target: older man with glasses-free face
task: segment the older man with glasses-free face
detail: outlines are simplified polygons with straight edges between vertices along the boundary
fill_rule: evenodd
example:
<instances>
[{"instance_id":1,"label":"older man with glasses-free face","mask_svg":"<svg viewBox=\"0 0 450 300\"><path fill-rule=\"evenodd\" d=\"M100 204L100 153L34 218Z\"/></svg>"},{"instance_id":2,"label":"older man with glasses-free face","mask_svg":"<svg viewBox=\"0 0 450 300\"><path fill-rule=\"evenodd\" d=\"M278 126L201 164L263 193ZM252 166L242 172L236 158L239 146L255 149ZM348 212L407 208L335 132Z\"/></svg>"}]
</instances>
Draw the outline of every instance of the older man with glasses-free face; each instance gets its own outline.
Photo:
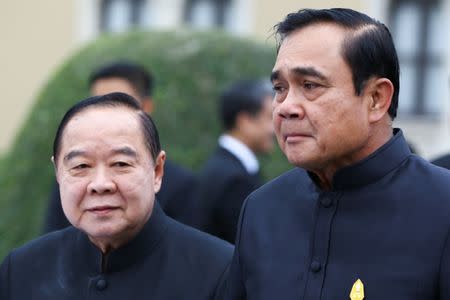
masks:
<instances>
[{"instance_id":1,"label":"older man with glasses-free face","mask_svg":"<svg viewBox=\"0 0 450 300\"><path fill-rule=\"evenodd\" d=\"M213 299L216 290L231 259L232 246L221 240L181 224L165 215L155 197L163 180L165 153L161 148L157 130L152 120L140 107L137 101L127 94L114 93L90 98L75 104L63 118L57 132L54 144L53 159L57 179L60 186L62 206L65 214L72 225L64 229L47 234L12 251L4 260L0 268L0 300L36 299L185 299Z\"/></svg>"}]
</instances>

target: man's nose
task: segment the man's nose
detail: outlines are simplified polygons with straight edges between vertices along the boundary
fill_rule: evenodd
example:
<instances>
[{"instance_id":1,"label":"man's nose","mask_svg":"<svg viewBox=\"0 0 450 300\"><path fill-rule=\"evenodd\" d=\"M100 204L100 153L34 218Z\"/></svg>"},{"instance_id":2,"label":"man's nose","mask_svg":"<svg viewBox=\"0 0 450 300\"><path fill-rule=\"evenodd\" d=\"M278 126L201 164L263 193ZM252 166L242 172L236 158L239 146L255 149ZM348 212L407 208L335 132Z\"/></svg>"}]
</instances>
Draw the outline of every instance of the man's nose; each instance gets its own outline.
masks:
<instances>
[{"instance_id":1,"label":"man's nose","mask_svg":"<svg viewBox=\"0 0 450 300\"><path fill-rule=\"evenodd\" d=\"M303 99L301 93L297 93L292 89L290 89L287 94L285 98L280 102L275 104L274 111L274 117L276 116L280 117L284 119L300 119L304 118L305 114L304 101L307 101Z\"/></svg>"},{"instance_id":2,"label":"man's nose","mask_svg":"<svg viewBox=\"0 0 450 300\"><path fill-rule=\"evenodd\" d=\"M111 176L108 171L105 167L98 167L95 171L95 172L91 181L88 186L88 192L92 194L98 194L111 193L115 192L117 188L115 183L112 179Z\"/></svg>"}]
</instances>

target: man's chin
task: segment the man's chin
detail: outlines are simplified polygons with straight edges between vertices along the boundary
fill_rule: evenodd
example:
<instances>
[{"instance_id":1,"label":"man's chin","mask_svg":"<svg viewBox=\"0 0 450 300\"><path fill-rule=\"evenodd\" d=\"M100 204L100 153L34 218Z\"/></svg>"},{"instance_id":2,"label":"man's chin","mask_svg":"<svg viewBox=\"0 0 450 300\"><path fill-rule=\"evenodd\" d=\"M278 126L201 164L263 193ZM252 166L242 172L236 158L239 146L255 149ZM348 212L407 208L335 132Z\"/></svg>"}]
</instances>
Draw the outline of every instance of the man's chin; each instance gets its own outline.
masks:
<instances>
[{"instance_id":1,"label":"man's chin","mask_svg":"<svg viewBox=\"0 0 450 300\"><path fill-rule=\"evenodd\" d=\"M288 160L292 165L302 168L307 168L311 163L309 159L303 155L298 153L293 152L289 152L285 154Z\"/></svg>"},{"instance_id":2,"label":"man's chin","mask_svg":"<svg viewBox=\"0 0 450 300\"><path fill-rule=\"evenodd\" d=\"M109 240L113 240L117 237L122 235L124 233L125 229L124 227L119 225L120 224L93 224L80 229L83 231L88 235L90 239Z\"/></svg>"}]
</instances>

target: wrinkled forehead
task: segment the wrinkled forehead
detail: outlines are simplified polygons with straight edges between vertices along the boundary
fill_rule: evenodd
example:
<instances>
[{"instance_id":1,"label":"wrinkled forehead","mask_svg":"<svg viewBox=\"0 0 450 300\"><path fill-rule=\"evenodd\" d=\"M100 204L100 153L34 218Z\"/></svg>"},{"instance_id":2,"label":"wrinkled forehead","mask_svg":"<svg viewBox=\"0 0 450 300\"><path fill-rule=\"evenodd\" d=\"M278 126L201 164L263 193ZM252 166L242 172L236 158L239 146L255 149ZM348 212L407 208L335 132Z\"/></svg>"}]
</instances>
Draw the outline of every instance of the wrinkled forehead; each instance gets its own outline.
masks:
<instances>
[{"instance_id":1,"label":"wrinkled forehead","mask_svg":"<svg viewBox=\"0 0 450 300\"><path fill-rule=\"evenodd\" d=\"M281 74L287 76L288 74L297 75L313 76L323 78L329 76L332 69L339 69L346 64L342 51L343 42L347 34L347 30L337 25L330 23L317 23L296 30L290 33L283 41L280 46L272 72L271 78L272 82Z\"/></svg>"},{"instance_id":2,"label":"wrinkled forehead","mask_svg":"<svg viewBox=\"0 0 450 300\"><path fill-rule=\"evenodd\" d=\"M124 105L120 104L108 105L95 105L84 108L73 115L67 123L66 127L73 126L80 126L80 124L96 124L97 126L106 127L110 126L114 124L120 125L127 121L134 123L138 121L138 115L136 111Z\"/></svg>"},{"instance_id":3,"label":"wrinkled forehead","mask_svg":"<svg viewBox=\"0 0 450 300\"><path fill-rule=\"evenodd\" d=\"M65 127L61 137L60 151L67 150L67 146L72 146L76 144L85 144L90 142L94 142L98 143L103 141L110 143L131 142L137 144L143 144L143 136L137 113L128 108L119 106L115 107L96 107L87 108L77 113L70 119Z\"/></svg>"},{"instance_id":4,"label":"wrinkled forehead","mask_svg":"<svg viewBox=\"0 0 450 300\"><path fill-rule=\"evenodd\" d=\"M292 47L301 49L306 48L313 48L317 51L321 50L324 46L328 51L334 49L339 51L345 38L353 34L355 30L350 30L338 24L330 22L318 22L293 30L284 37L277 52L291 50Z\"/></svg>"}]
</instances>

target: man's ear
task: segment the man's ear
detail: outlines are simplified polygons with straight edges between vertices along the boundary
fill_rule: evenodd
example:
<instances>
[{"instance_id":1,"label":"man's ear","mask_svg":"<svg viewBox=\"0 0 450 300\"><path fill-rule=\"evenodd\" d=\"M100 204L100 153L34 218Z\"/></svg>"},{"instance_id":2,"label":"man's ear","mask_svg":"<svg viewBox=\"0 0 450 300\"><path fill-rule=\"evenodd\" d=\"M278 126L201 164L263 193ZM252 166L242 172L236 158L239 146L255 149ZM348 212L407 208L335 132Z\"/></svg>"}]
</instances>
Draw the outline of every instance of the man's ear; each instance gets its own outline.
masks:
<instances>
[{"instance_id":1,"label":"man's ear","mask_svg":"<svg viewBox=\"0 0 450 300\"><path fill-rule=\"evenodd\" d=\"M365 88L366 94L368 98L369 120L372 124L373 123L377 122L387 115L391 103L394 92L394 87L392 83L389 79L385 78L373 78L368 81Z\"/></svg>"},{"instance_id":2,"label":"man's ear","mask_svg":"<svg viewBox=\"0 0 450 300\"><path fill-rule=\"evenodd\" d=\"M154 190L156 194L160 189L162 184L164 172L164 166L166 158L166 156L165 151L161 151L155 160L154 171Z\"/></svg>"},{"instance_id":3,"label":"man's ear","mask_svg":"<svg viewBox=\"0 0 450 300\"><path fill-rule=\"evenodd\" d=\"M150 114L152 114L154 110L154 105L155 105L151 97L149 96L147 96L142 99L142 110L147 113Z\"/></svg>"}]
</instances>

